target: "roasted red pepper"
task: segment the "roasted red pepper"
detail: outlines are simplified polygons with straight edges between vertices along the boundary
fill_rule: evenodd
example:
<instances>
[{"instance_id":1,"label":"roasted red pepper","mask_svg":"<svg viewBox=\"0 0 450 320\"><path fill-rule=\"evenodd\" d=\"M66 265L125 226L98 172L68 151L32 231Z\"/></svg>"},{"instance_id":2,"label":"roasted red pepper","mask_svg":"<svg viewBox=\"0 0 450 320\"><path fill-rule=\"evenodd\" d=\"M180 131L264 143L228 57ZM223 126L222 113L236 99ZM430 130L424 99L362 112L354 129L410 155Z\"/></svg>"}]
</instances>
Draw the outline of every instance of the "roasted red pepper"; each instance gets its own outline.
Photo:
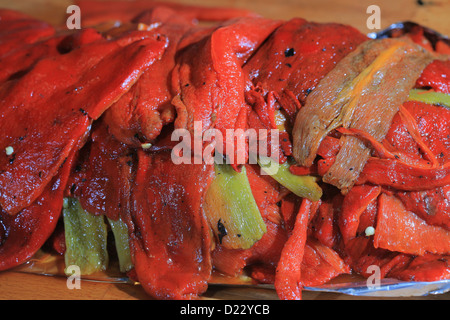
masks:
<instances>
[{"instance_id":1,"label":"roasted red pepper","mask_svg":"<svg viewBox=\"0 0 450 320\"><path fill-rule=\"evenodd\" d=\"M206 290L212 267L210 254L211 240L209 228L201 208L204 193L214 175L214 168L210 165L175 165L170 159L170 152L164 152L157 154L149 154L141 150L138 154L138 165L135 183L132 193L132 207L128 217L123 221L130 221L129 227L131 239L131 249L137 277L147 292L156 298L187 299L195 298Z\"/></svg>"},{"instance_id":2,"label":"roasted red pepper","mask_svg":"<svg viewBox=\"0 0 450 320\"><path fill-rule=\"evenodd\" d=\"M378 115L375 108L358 108L368 126L341 126L328 130L317 144L310 163L298 163L291 166L290 173L322 177L323 198L315 202L297 196L270 176L263 175L257 165L244 163L252 195L267 231L248 249L229 249L214 238L203 209L204 195L215 174L212 164L175 164L170 156L175 141L170 141L173 129L188 129L192 134L195 121L202 120L202 132L214 128L225 134L228 129L283 129L280 135L280 163L296 154L292 130L297 113L304 112L310 102L341 91L337 89L318 91L324 79L332 86L344 74L354 74L357 67L374 58L366 55L371 45L367 37L351 27L335 24L321 24L295 18L286 22L265 19L245 10L228 10L145 1L123 2L103 2L79 0L84 24L95 24L111 19L121 21L117 28L110 23L62 34L48 24L9 10L0 10L0 125L2 129L0 167L0 271L27 261L47 241L52 242L60 255L64 250L64 238L57 228L64 196L75 197L87 212L114 220L121 219L127 226L134 269L127 273L155 299L194 299L205 291L215 272L233 276L248 275L256 283L272 283L281 299L301 299L303 287L320 285L341 274L355 273L368 277L372 265L380 266L381 277L429 281L449 278L450 232L450 111L444 107L415 101L394 104L392 120L382 124L389 133L379 135L368 129L376 127L371 123ZM364 147L365 156L358 179L344 194L327 180L327 173L342 160L348 140ZM441 59L428 64L413 88L448 93L450 74L448 60ZM424 47L412 46L423 54L425 49L446 54L449 41L428 39L429 32L416 26L406 36ZM389 48L400 41L383 41L389 54L376 61L388 70L386 57L400 59ZM357 54L356 67L345 58L352 53ZM235 151L226 144L222 154L231 157ZM199 25L197 20L220 21L216 24ZM392 93L389 81L382 83L385 92ZM330 111L330 104L318 105L321 111ZM316 125L307 116L305 128ZM370 87L374 95L382 85ZM363 75L377 69L362 69Z\"/></svg>"},{"instance_id":3,"label":"roasted red pepper","mask_svg":"<svg viewBox=\"0 0 450 320\"><path fill-rule=\"evenodd\" d=\"M201 134L208 129L215 128L222 134L223 138L219 143L222 148L221 153L230 157L233 166L237 167L237 144L234 139L244 140L244 130L247 125L248 106L245 101L244 91L246 86L246 78L242 67L252 54L281 22L260 18L243 18L236 20L231 20L185 48L180 52L173 71L172 86L174 93L174 98L172 102L175 106L177 114L175 121L175 128L188 129L193 135L195 122L201 122ZM236 138L227 136L226 129L242 129L242 134L235 130ZM226 137L231 140L227 144ZM217 146L217 152L221 151Z\"/></svg>"},{"instance_id":4,"label":"roasted red pepper","mask_svg":"<svg viewBox=\"0 0 450 320\"><path fill-rule=\"evenodd\" d=\"M167 48L164 52L160 60L152 64L143 74L136 84L105 112L105 120L108 124L109 130L118 140L131 146L138 147L145 143L153 144L164 126L174 121L176 116L175 109L171 102L173 98L169 78L175 63L175 58L180 40L194 25L175 11L165 7L155 7L155 8L138 17L134 21L138 23L143 23L148 26L159 25L153 32L169 39ZM162 82L161 79L168 79Z\"/></svg>"},{"instance_id":5,"label":"roasted red pepper","mask_svg":"<svg viewBox=\"0 0 450 320\"><path fill-rule=\"evenodd\" d=\"M85 211L95 215L104 215L113 220L116 220L123 216L123 212L130 210L130 199L131 187L133 179L133 172L136 156L134 150L123 144L110 135L107 127L104 122L99 121L91 133L90 140L80 151L80 155L77 163L74 167L68 187L69 196L77 198Z\"/></svg>"},{"instance_id":6,"label":"roasted red pepper","mask_svg":"<svg viewBox=\"0 0 450 320\"><path fill-rule=\"evenodd\" d=\"M11 155L0 157L0 203L3 209L11 214L15 214L32 203L41 194L43 189L56 173L59 167L71 151L81 145L93 119L97 119L110 105L129 89L147 67L160 57L166 46L166 41L150 38L128 43L128 37L113 41L101 40L90 43L66 54L42 59L22 78L4 84L0 89L2 117L0 124L5 133L1 139L0 145L4 148L11 147L14 151ZM128 63L115 63L119 59Z\"/></svg>"},{"instance_id":7,"label":"roasted red pepper","mask_svg":"<svg viewBox=\"0 0 450 320\"><path fill-rule=\"evenodd\" d=\"M294 228L281 253L281 257L277 267L274 285L281 299L298 300L302 298L302 290L303 284L301 281L301 266L304 255L307 238L308 221L312 215L314 215L319 203L313 203L306 199L304 199L297 215Z\"/></svg>"},{"instance_id":8,"label":"roasted red pepper","mask_svg":"<svg viewBox=\"0 0 450 320\"><path fill-rule=\"evenodd\" d=\"M0 232L0 270L6 270L22 264L31 258L44 244L51 235L55 229L62 210L64 193L66 185L75 157L75 152L72 152L66 159L64 164L48 185L44 189L42 193L31 205L24 209L14 216L2 210L0 214L0 223L1 227Z\"/></svg>"}]
</instances>

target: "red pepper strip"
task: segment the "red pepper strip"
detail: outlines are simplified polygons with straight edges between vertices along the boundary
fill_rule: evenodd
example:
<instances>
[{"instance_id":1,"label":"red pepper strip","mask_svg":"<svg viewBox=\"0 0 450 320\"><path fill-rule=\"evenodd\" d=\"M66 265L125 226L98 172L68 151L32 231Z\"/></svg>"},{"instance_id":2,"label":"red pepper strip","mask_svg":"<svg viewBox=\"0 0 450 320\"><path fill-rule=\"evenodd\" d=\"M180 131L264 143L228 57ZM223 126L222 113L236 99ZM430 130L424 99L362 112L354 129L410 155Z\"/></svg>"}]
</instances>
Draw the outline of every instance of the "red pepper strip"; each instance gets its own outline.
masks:
<instances>
[{"instance_id":1,"label":"red pepper strip","mask_svg":"<svg viewBox=\"0 0 450 320\"><path fill-rule=\"evenodd\" d=\"M268 129L277 129L277 125L275 119L275 111L276 93L271 91L267 95L267 103L261 94L257 91L252 90L246 93L247 102L252 102L253 108L258 115L260 119L264 126Z\"/></svg>"},{"instance_id":2,"label":"red pepper strip","mask_svg":"<svg viewBox=\"0 0 450 320\"><path fill-rule=\"evenodd\" d=\"M281 199L281 214L283 218L283 222L286 229L288 233L292 232L293 229L295 224L296 215L298 212L302 202L302 199L292 193L290 193Z\"/></svg>"},{"instance_id":3,"label":"red pepper strip","mask_svg":"<svg viewBox=\"0 0 450 320\"><path fill-rule=\"evenodd\" d=\"M271 91L276 92L280 98L278 102L291 103L293 97L300 105L304 105L307 95L315 88L318 83L335 65L341 59L356 48L356 46L368 38L354 28L336 24L323 24L308 22L303 19L296 18L283 23L255 53L244 68L254 86L258 86L262 89L261 94L264 98ZM290 106L282 106L286 110L290 110Z\"/></svg>"},{"instance_id":4,"label":"red pepper strip","mask_svg":"<svg viewBox=\"0 0 450 320\"><path fill-rule=\"evenodd\" d=\"M279 260L281 252L287 240L287 232L283 222L280 208L278 204L280 194L279 191L279 186L271 177L258 175L260 168L254 166L246 165L247 173L252 192L262 217L266 225L267 230L263 237L250 248L252 254L248 260L248 264L263 264L270 267L271 270L274 271Z\"/></svg>"},{"instance_id":5,"label":"red pepper strip","mask_svg":"<svg viewBox=\"0 0 450 320\"><path fill-rule=\"evenodd\" d=\"M356 184L360 185L368 183L385 186L389 186L399 190L408 191L416 191L432 189L445 186L450 184L450 163L433 169L410 165L396 160L371 158L368 161Z\"/></svg>"},{"instance_id":6,"label":"red pepper strip","mask_svg":"<svg viewBox=\"0 0 450 320\"><path fill-rule=\"evenodd\" d=\"M280 147L285 156L290 156L292 155L292 151L293 149L291 139L289 133L285 131L280 131L279 133L280 143Z\"/></svg>"},{"instance_id":7,"label":"red pepper strip","mask_svg":"<svg viewBox=\"0 0 450 320\"><path fill-rule=\"evenodd\" d=\"M302 296L301 270L301 266L305 250L307 235L308 224L309 218L317 208L317 203L314 203L307 199L304 199L297 215L294 228L281 253L280 259L276 269L275 281L274 285L277 293L281 300L301 300Z\"/></svg>"},{"instance_id":8,"label":"red pepper strip","mask_svg":"<svg viewBox=\"0 0 450 320\"><path fill-rule=\"evenodd\" d=\"M426 67L419 78L416 83L416 87L421 88L431 88L438 92L450 94L450 60L443 61L439 60L435 60Z\"/></svg>"},{"instance_id":9,"label":"red pepper strip","mask_svg":"<svg viewBox=\"0 0 450 320\"><path fill-rule=\"evenodd\" d=\"M166 7L175 10L177 14L191 20L206 21L223 21L238 17L249 16L256 17L255 13L244 9L230 8L206 7L154 1L142 0L136 0L131 2L117 1L112 0L106 1L84 0L78 0L74 3L79 6L83 15L82 24L85 26L91 26L99 24L109 20L126 22L130 21L136 16L142 13L143 11L152 9L156 7Z\"/></svg>"},{"instance_id":10,"label":"red pepper strip","mask_svg":"<svg viewBox=\"0 0 450 320\"><path fill-rule=\"evenodd\" d=\"M380 271L382 277L390 277L391 273L404 268L407 264L411 262L412 258L412 256L408 254L404 254L400 253L383 265L381 266Z\"/></svg>"},{"instance_id":11,"label":"red pepper strip","mask_svg":"<svg viewBox=\"0 0 450 320\"><path fill-rule=\"evenodd\" d=\"M375 227L376 223L376 219L378 210L378 202L379 201L375 200L370 203L369 204L359 217L359 223L358 228L356 231L356 237L365 235L365 232L368 227ZM382 190L381 192L387 193L386 190Z\"/></svg>"},{"instance_id":12,"label":"red pepper strip","mask_svg":"<svg viewBox=\"0 0 450 320\"><path fill-rule=\"evenodd\" d=\"M266 132L265 130L271 130L263 123L255 110L251 109L248 113L247 120L247 124L248 128L256 131L257 138L258 142L254 144L249 144L249 152L254 157L259 154L260 149L259 145L259 141L263 141L267 146L267 152L271 154L272 146L272 140L271 135L269 131L267 135L263 136L259 130L262 129ZM285 142L281 140L287 136L283 132L279 132L280 144L279 152L278 161L281 165L287 161L287 155L290 150L290 141ZM288 152L283 152L287 148Z\"/></svg>"},{"instance_id":13,"label":"red pepper strip","mask_svg":"<svg viewBox=\"0 0 450 320\"><path fill-rule=\"evenodd\" d=\"M372 136L366 132L353 128L347 128L341 127L336 130L344 135L352 135L370 142L370 143L372 147L380 158L385 159L392 159L399 158L399 156L395 154L390 151L380 142L379 142Z\"/></svg>"},{"instance_id":14,"label":"red pepper strip","mask_svg":"<svg viewBox=\"0 0 450 320\"><path fill-rule=\"evenodd\" d=\"M431 226L421 219L415 214L406 210L400 199L392 196L381 194L379 200L377 223L374 239L374 247L379 248L383 248L395 252L401 252L416 255L422 255L426 253L445 254L450 253L450 231L444 229L436 226Z\"/></svg>"},{"instance_id":15,"label":"red pepper strip","mask_svg":"<svg viewBox=\"0 0 450 320\"><path fill-rule=\"evenodd\" d=\"M45 57L57 55L59 54L58 49L58 45L65 36L56 36L34 43L21 46L18 49L12 50L0 57L0 62L2 66L0 73L0 82L16 79L23 75L38 61Z\"/></svg>"},{"instance_id":16,"label":"red pepper strip","mask_svg":"<svg viewBox=\"0 0 450 320\"><path fill-rule=\"evenodd\" d=\"M316 216L311 223L312 234L321 244L326 246L330 248L333 248L337 242L338 237L338 232L337 227L335 222L335 218L334 203L330 202L322 202L319 208Z\"/></svg>"},{"instance_id":17,"label":"red pepper strip","mask_svg":"<svg viewBox=\"0 0 450 320\"><path fill-rule=\"evenodd\" d=\"M24 45L14 49L1 57L0 60L2 67L0 71L0 83L7 80L11 80L19 78L25 74L40 60L51 56L55 56L63 53L65 54L82 45L98 40L102 37L98 32L93 29L83 29L73 34L67 35L56 35L38 42Z\"/></svg>"},{"instance_id":18,"label":"red pepper strip","mask_svg":"<svg viewBox=\"0 0 450 320\"><path fill-rule=\"evenodd\" d=\"M409 101L402 104L405 108L412 116L417 123L420 135L423 141L433 154L436 155L439 164L443 165L450 161L450 111L446 108L427 104L415 101ZM403 129L401 128L395 127L390 129L389 138L391 143L395 143L396 140L402 140ZM409 150L407 145L403 144L408 141L401 141L394 145L398 148L402 148L407 151Z\"/></svg>"},{"instance_id":19,"label":"red pepper strip","mask_svg":"<svg viewBox=\"0 0 450 320\"><path fill-rule=\"evenodd\" d=\"M261 169L258 165L254 165L246 164L246 171L249 182L252 192L252 194L257 204L262 217L271 220L275 223L281 222L281 217L278 211L279 207L276 205L279 200L279 193L280 195L279 185L273 178L267 175L261 175ZM276 212L277 218L271 219L270 218L272 212Z\"/></svg>"},{"instance_id":20,"label":"red pepper strip","mask_svg":"<svg viewBox=\"0 0 450 320\"><path fill-rule=\"evenodd\" d=\"M263 220L265 220L267 231L259 241L254 244L250 250L252 254L248 259L248 265L263 265L269 268L265 270L272 270L274 275L276 267L279 262L281 253L284 246L287 240L287 233L282 223L277 224L271 221L268 221L267 218Z\"/></svg>"},{"instance_id":21,"label":"red pepper strip","mask_svg":"<svg viewBox=\"0 0 450 320\"><path fill-rule=\"evenodd\" d=\"M40 60L31 71L11 85L4 85L0 90L1 101L0 106L1 117L0 126L5 133L0 140L0 145L2 150L9 146L13 147L14 154L0 157L0 203L3 209L11 214L17 213L23 208L31 204L41 193L45 186L57 172L58 168L88 129L92 118L96 119L115 101L130 88L148 66L160 57L166 45L166 41L160 41L149 38L121 47L114 41L99 41L86 45L67 54ZM128 61L121 64L116 61Z\"/></svg>"},{"instance_id":22,"label":"red pepper strip","mask_svg":"<svg viewBox=\"0 0 450 320\"><path fill-rule=\"evenodd\" d=\"M301 266L301 283L305 286L316 286L321 285L342 274L349 274L351 271L350 267L344 262L337 252L329 247L322 244L312 238L308 238L305 249ZM273 269L267 264L259 265L250 265L246 270L250 271L251 278L259 283L266 283L273 284L275 280Z\"/></svg>"},{"instance_id":23,"label":"red pepper strip","mask_svg":"<svg viewBox=\"0 0 450 320\"><path fill-rule=\"evenodd\" d=\"M211 238L209 226L202 213L203 196L214 176L214 167L210 165L182 164L177 165L171 162L171 151L152 154L148 154L143 151L138 151L138 166L135 183L132 189L132 209L125 221L129 221L128 226L131 233L131 252L137 276L144 289L153 297L161 299L187 299L194 298L205 291L211 275Z\"/></svg>"},{"instance_id":24,"label":"red pepper strip","mask_svg":"<svg viewBox=\"0 0 450 320\"><path fill-rule=\"evenodd\" d=\"M231 276L236 276L242 273L243 270L247 265L248 258L252 255L251 251L247 249L231 249L225 248L217 243L214 249L211 254L213 268L219 272Z\"/></svg>"},{"instance_id":25,"label":"red pepper strip","mask_svg":"<svg viewBox=\"0 0 450 320\"><path fill-rule=\"evenodd\" d=\"M450 119L450 111L444 108L417 102L410 101L404 103L399 113L394 118L390 129L385 139L381 144L376 142L371 136L365 133L354 130L339 129L342 133L355 135L371 144L377 155L381 158L395 158L404 163L427 168L433 166L443 165L447 162L450 151L448 140ZM424 160L420 150L423 150L433 161ZM406 122L410 122L409 126Z\"/></svg>"},{"instance_id":26,"label":"red pepper strip","mask_svg":"<svg viewBox=\"0 0 450 320\"><path fill-rule=\"evenodd\" d=\"M244 73L242 67L249 57L281 22L260 18L244 18L237 20L229 21L198 41L190 45L179 53L176 65L173 71L172 85L175 97L172 102L175 106L177 113L177 117L174 123L176 128L188 129L193 135L195 122L201 122L203 132L214 127L222 133L224 150L215 150L230 157L234 166L236 165L237 145L236 141L245 141L244 131L245 127L236 127L237 123L246 126L246 122L239 118L248 107L245 101L244 91L246 86ZM235 139L231 140L227 129L242 129L241 132L235 130Z\"/></svg>"},{"instance_id":27,"label":"red pepper strip","mask_svg":"<svg viewBox=\"0 0 450 320\"><path fill-rule=\"evenodd\" d=\"M342 243L345 260L355 272L364 276L370 276L373 271L368 270L369 267L375 265L379 266L381 272L380 276L383 278L390 274L391 271L395 271L400 269L411 260L411 256L394 252L380 248L374 248L373 243L373 236L366 236L365 233L366 228L370 226L375 228L378 209L378 201L374 200L367 207L360 216L358 226L355 237L349 239Z\"/></svg>"},{"instance_id":28,"label":"red pepper strip","mask_svg":"<svg viewBox=\"0 0 450 320\"><path fill-rule=\"evenodd\" d=\"M62 208L64 192L66 184L71 168L75 153L73 152L68 157L58 174L53 179L36 201L13 217L4 211L0 212L0 249L0 270L6 270L22 264L32 257L42 246L51 235L56 227Z\"/></svg>"},{"instance_id":29,"label":"red pepper strip","mask_svg":"<svg viewBox=\"0 0 450 320\"><path fill-rule=\"evenodd\" d=\"M71 196L78 198L84 210L94 215L104 215L113 220L117 220L121 216L123 211L129 210L129 202L131 190L132 171L134 162L134 152L125 145L119 142L112 136L108 133L108 129L102 120L98 121L99 126L94 129L91 135L91 140L79 153L87 153L80 158L86 157L85 161L80 161L75 168L68 186Z\"/></svg>"},{"instance_id":30,"label":"red pepper strip","mask_svg":"<svg viewBox=\"0 0 450 320\"><path fill-rule=\"evenodd\" d=\"M360 236L352 239L345 245L345 260L350 266L355 273L367 277L373 275L373 270L369 269L369 267L376 266L380 266L380 277L385 278L390 271L395 269L398 264L403 265L405 261L404 260L411 256L379 248L374 248L373 243L373 237Z\"/></svg>"},{"instance_id":31,"label":"red pepper strip","mask_svg":"<svg viewBox=\"0 0 450 320\"><path fill-rule=\"evenodd\" d=\"M302 106L300 102L297 98L293 92L288 89L287 88L280 97L278 97L280 105L287 114L289 120L292 124L295 120L295 116Z\"/></svg>"},{"instance_id":32,"label":"red pepper strip","mask_svg":"<svg viewBox=\"0 0 450 320\"><path fill-rule=\"evenodd\" d=\"M394 150L387 140L380 142L376 141L371 135L363 131L352 128L349 129L345 128L340 128L336 130L345 135L349 135L357 137L369 143L373 149L377 157L384 159L396 160L407 165L411 165L424 168L437 168L438 164L436 157L433 155L434 160L428 161L420 158L417 154L415 157L409 149L407 152L400 150ZM421 141L414 140L410 141L413 144L408 147L421 146L432 154L432 153L420 137L415 137ZM413 138L414 134L407 130L406 132L409 137ZM420 152L418 148L416 152ZM401 135L398 133L397 137Z\"/></svg>"},{"instance_id":33,"label":"red pepper strip","mask_svg":"<svg viewBox=\"0 0 450 320\"><path fill-rule=\"evenodd\" d=\"M55 229L50 237L47 241L51 244L51 248L53 249L55 253L62 256L65 253L66 249L65 232L63 224L57 224L56 228Z\"/></svg>"},{"instance_id":34,"label":"red pepper strip","mask_svg":"<svg viewBox=\"0 0 450 320\"><path fill-rule=\"evenodd\" d=\"M250 265L246 270L251 278L258 283L263 284L273 284L275 280L275 269L274 267L270 265L260 264L253 264L255 265Z\"/></svg>"},{"instance_id":35,"label":"red pepper strip","mask_svg":"<svg viewBox=\"0 0 450 320\"><path fill-rule=\"evenodd\" d=\"M339 225L344 243L346 243L357 236L357 233L360 222L360 217L369 205L371 203L377 199L381 192L381 186L360 185L362 186L354 186L344 198L342 205L341 212L339 216Z\"/></svg>"},{"instance_id":36,"label":"red pepper strip","mask_svg":"<svg viewBox=\"0 0 450 320\"><path fill-rule=\"evenodd\" d=\"M439 162L438 161L435 154L430 150L423 140L420 133L417 122L408 110L402 105L400 105L399 110L399 114L406 126L409 133L417 144L423 153L427 160L431 161L430 167L435 168L439 166Z\"/></svg>"},{"instance_id":37,"label":"red pepper strip","mask_svg":"<svg viewBox=\"0 0 450 320\"><path fill-rule=\"evenodd\" d=\"M365 257L374 257L374 255L370 253L371 248L373 251L372 239L367 237L358 237L349 241L344 247L344 253L345 261L352 269L356 273L364 276L367 271L367 267L370 263L366 265Z\"/></svg>"},{"instance_id":38,"label":"red pepper strip","mask_svg":"<svg viewBox=\"0 0 450 320\"><path fill-rule=\"evenodd\" d=\"M131 88L147 68L160 59L166 49L168 40L149 32L145 35L149 38L141 39L146 36L140 34L134 39L132 34L126 34L121 38L117 38L117 42L124 46L119 48L103 59L96 67L94 74L88 73L83 76L80 83L86 88L88 84L99 93L94 100L91 95L89 102L85 104L85 110L92 119L98 119L109 106ZM101 80L96 83L91 84L96 74L102 74ZM121 64L113 63L119 61L127 61L127 63ZM110 68L112 64L117 68ZM106 78L110 80L105 84Z\"/></svg>"},{"instance_id":39,"label":"red pepper strip","mask_svg":"<svg viewBox=\"0 0 450 320\"><path fill-rule=\"evenodd\" d=\"M316 174L317 172L317 165L314 165L314 163L311 167L307 167L296 165L291 165L289 168L289 170L292 174L301 176L303 175L307 175Z\"/></svg>"},{"instance_id":40,"label":"red pepper strip","mask_svg":"<svg viewBox=\"0 0 450 320\"><path fill-rule=\"evenodd\" d=\"M336 157L330 157L332 158L322 159L318 160L317 165L317 171L318 175L323 177L330 169L331 167L335 162L336 161Z\"/></svg>"},{"instance_id":41,"label":"red pepper strip","mask_svg":"<svg viewBox=\"0 0 450 320\"><path fill-rule=\"evenodd\" d=\"M447 186L440 188L417 192L399 192L395 194L403 203L406 209L415 213L422 219L426 221L427 224L439 226L450 231L450 187L448 184Z\"/></svg>"},{"instance_id":42,"label":"red pepper strip","mask_svg":"<svg viewBox=\"0 0 450 320\"><path fill-rule=\"evenodd\" d=\"M340 139L334 137L328 136L326 136L322 141L318 149L317 154L323 158L327 158L336 157L339 151L340 147Z\"/></svg>"},{"instance_id":43,"label":"red pepper strip","mask_svg":"<svg viewBox=\"0 0 450 320\"><path fill-rule=\"evenodd\" d=\"M438 255L426 254L423 256L415 257L410 264L407 265L407 267L389 274L390 277L398 278L398 279L406 281L435 281L446 280L450 278L450 256L446 255Z\"/></svg>"},{"instance_id":44,"label":"red pepper strip","mask_svg":"<svg viewBox=\"0 0 450 320\"><path fill-rule=\"evenodd\" d=\"M325 175L326 173L333 164L339 151L340 147L340 139L329 136L326 136L321 143L317 152L318 155L324 159L319 159L311 165L313 166L307 167L296 165L292 165L290 168L291 173L297 175L301 175L318 174L321 176ZM342 133L347 134L354 134L354 131L343 131Z\"/></svg>"},{"instance_id":45,"label":"red pepper strip","mask_svg":"<svg viewBox=\"0 0 450 320\"><path fill-rule=\"evenodd\" d=\"M25 14L6 9L0 9L0 57L23 46L39 41L45 38L53 36L55 33L55 29L50 24L33 18Z\"/></svg>"},{"instance_id":46,"label":"red pepper strip","mask_svg":"<svg viewBox=\"0 0 450 320\"><path fill-rule=\"evenodd\" d=\"M253 129L262 128L267 130L278 129L275 118L275 104L277 99L279 98L275 92L269 92L267 96L267 103L259 91L258 93L257 89L245 92L246 102L252 106L251 112L257 114L253 116L256 121L257 118L257 127L255 121L250 121L250 128ZM289 133L285 131L279 131L279 142L280 146L279 155L279 163L285 163L288 155L289 157L292 153L292 144ZM271 143L270 132L267 138L267 150L270 150Z\"/></svg>"},{"instance_id":47,"label":"red pepper strip","mask_svg":"<svg viewBox=\"0 0 450 320\"><path fill-rule=\"evenodd\" d=\"M301 281L304 286L311 287L321 285L341 274L349 274L351 271L350 267L344 262L337 252L330 248L313 239L308 239L305 248L305 250L302 262L301 273Z\"/></svg>"},{"instance_id":48,"label":"red pepper strip","mask_svg":"<svg viewBox=\"0 0 450 320\"><path fill-rule=\"evenodd\" d=\"M144 23L148 25L161 24L154 31L168 37L168 46L160 60L151 65L144 73L136 84L118 101L107 110L104 116L110 131L119 141L139 148L142 143L153 143L165 125L174 121L176 115L174 107L171 103L172 97L169 79L175 63L175 56L179 42L186 32L193 27L192 23L169 8L163 7L155 7L152 11L147 11L133 21L137 23Z\"/></svg>"}]
</instances>

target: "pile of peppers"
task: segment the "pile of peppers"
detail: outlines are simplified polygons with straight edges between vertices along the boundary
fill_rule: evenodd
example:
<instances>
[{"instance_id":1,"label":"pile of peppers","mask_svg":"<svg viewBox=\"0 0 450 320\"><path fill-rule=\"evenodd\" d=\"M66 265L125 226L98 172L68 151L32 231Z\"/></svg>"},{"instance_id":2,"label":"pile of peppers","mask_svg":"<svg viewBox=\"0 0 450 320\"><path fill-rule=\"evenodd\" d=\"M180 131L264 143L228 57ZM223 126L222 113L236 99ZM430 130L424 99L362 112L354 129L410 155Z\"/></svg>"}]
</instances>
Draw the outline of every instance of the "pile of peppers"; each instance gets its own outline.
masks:
<instances>
[{"instance_id":1,"label":"pile of peppers","mask_svg":"<svg viewBox=\"0 0 450 320\"><path fill-rule=\"evenodd\" d=\"M122 272L139 283L155 299L197 299L217 277L274 285L280 299L302 299L302 287L322 285L342 274L372 275L369 266L379 266L382 276L409 281L430 281L450 279L450 48L447 39L429 40L420 26L387 39L373 40L350 26L332 23L317 23L298 18L287 21L267 19L247 10L199 7L139 0L129 2L79 0L83 27L75 31L52 25L16 11L0 9L0 151L0 261L0 270L8 270L26 262L42 249L64 256L66 266L77 264L85 275L108 269L112 242ZM194 133L195 121L202 121L202 130L279 129L279 146L274 156L243 164L209 163L175 164L170 155L176 143L170 137L176 128ZM224 145L223 158L232 158L237 150ZM278 166L274 173L269 169L271 162Z\"/></svg>"}]
</instances>

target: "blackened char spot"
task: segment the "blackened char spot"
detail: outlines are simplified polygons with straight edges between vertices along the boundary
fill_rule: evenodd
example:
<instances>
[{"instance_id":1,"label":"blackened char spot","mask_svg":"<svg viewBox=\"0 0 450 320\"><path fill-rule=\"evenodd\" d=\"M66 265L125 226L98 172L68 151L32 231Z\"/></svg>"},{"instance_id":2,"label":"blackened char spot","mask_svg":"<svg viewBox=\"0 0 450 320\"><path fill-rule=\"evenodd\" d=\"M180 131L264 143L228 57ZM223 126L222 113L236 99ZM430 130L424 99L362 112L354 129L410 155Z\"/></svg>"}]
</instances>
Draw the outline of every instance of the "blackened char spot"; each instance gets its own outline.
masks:
<instances>
[{"instance_id":1,"label":"blackened char spot","mask_svg":"<svg viewBox=\"0 0 450 320\"><path fill-rule=\"evenodd\" d=\"M290 57L295 55L295 51L294 48L288 48L290 49L286 49L284 55L285 53L285 57Z\"/></svg>"},{"instance_id":2,"label":"blackened char spot","mask_svg":"<svg viewBox=\"0 0 450 320\"><path fill-rule=\"evenodd\" d=\"M225 227L221 221L221 219L220 218L217 224L218 233L219 243L222 244L222 241L223 237L227 235L227 231Z\"/></svg>"}]
</instances>

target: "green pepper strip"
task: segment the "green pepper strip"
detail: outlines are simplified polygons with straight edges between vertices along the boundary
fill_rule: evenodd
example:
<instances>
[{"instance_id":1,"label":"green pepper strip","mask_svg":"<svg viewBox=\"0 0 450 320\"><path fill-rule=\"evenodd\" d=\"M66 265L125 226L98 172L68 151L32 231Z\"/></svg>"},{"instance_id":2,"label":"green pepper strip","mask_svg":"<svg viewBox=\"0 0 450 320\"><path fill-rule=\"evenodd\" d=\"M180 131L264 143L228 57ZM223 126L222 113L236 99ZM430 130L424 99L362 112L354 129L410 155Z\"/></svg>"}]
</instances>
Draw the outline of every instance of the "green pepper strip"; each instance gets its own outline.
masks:
<instances>
[{"instance_id":1,"label":"green pepper strip","mask_svg":"<svg viewBox=\"0 0 450 320\"><path fill-rule=\"evenodd\" d=\"M322 195L322 190L317 183L317 177L311 176L300 176L292 174L289 169L292 163L288 161L282 164L279 164L269 157L260 156L258 162L264 172L269 175L286 188L299 197L306 198L314 202L319 200Z\"/></svg>"},{"instance_id":2,"label":"green pepper strip","mask_svg":"<svg viewBox=\"0 0 450 320\"><path fill-rule=\"evenodd\" d=\"M64 255L66 268L70 266L78 266L82 275L87 275L106 270L109 260L107 249L107 226L105 222L104 216L95 216L90 214L83 210L80 203L75 198L65 198L64 201L63 215L65 232L66 250Z\"/></svg>"},{"instance_id":3,"label":"green pepper strip","mask_svg":"<svg viewBox=\"0 0 450 320\"><path fill-rule=\"evenodd\" d=\"M128 229L126 225L120 218L118 220L114 220L107 218L114 236L115 244L119 262L119 267L120 271L125 273L133 268L133 264L131 260L131 256L129 244L129 240Z\"/></svg>"},{"instance_id":4,"label":"green pepper strip","mask_svg":"<svg viewBox=\"0 0 450 320\"><path fill-rule=\"evenodd\" d=\"M220 243L226 248L235 249L248 249L266 233L266 226L262 218L258 207L252 193L245 168L243 166L241 172L236 172L230 165L224 164L215 164L216 177L206 192L203 208L208 221Z\"/></svg>"},{"instance_id":5,"label":"green pepper strip","mask_svg":"<svg viewBox=\"0 0 450 320\"><path fill-rule=\"evenodd\" d=\"M427 104L438 105L448 108L450 108L450 95L445 93L430 91L419 89L412 89L414 90L410 90L410 92L408 100L411 101L417 101L427 103Z\"/></svg>"}]
</instances>

